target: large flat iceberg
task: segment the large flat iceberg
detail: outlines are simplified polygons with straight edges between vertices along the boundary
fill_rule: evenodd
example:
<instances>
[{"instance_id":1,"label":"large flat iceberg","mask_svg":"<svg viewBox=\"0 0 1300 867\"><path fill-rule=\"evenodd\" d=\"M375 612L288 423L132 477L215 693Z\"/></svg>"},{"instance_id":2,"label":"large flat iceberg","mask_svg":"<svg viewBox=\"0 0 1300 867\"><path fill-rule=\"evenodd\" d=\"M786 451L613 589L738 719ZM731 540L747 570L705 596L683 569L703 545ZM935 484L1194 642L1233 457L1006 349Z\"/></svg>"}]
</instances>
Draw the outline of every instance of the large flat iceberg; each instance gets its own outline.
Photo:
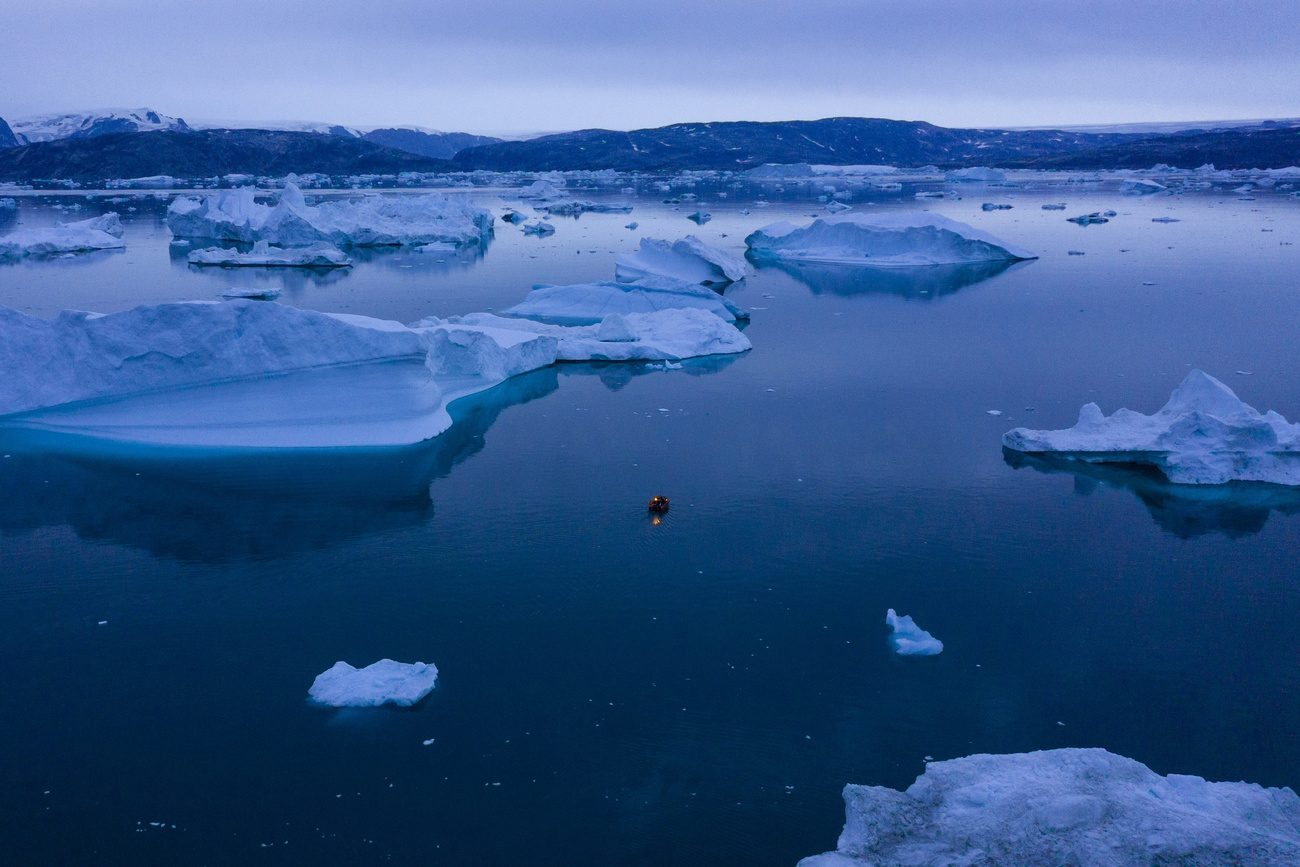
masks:
<instances>
[{"instance_id":1,"label":"large flat iceberg","mask_svg":"<svg viewBox=\"0 0 1300 867\"><path fill-rule=\"evenodd\" d=\"M621 282L633 282L652 275L664 276L698 284L723 284L743 279L745 275L745 262L741 259L706 245L696 237L689 236L672 243L661 240L642 237L639 252L617 255L616 260L616 279Z\"/></svg>"},{"instance_id":2,"label":"large flat iceberg","mask_svg":"<svg viewBox=\"0 0 1300 867\"><path fill-rule=\"evenodd\" d=\"M316 677L309 691L309 698L318 703L338 707L377 707L387 703L403 706L410 706L418 702L434 689L438 673L435 665L419 662L406 664L386 658L360 669L340 660Z\"/></svg>"},{"instance_id":3,"label":"large flat iceberg","mask_svg":"<svg viewBox=\"0 0 1300 867\"><path fill-rule=\"evenodd\" d=\"M713 290L700 285L670 278L651 276L633 283L603 282L562 286L536 286L521 303L504 311L507 315L561 325L590 325L598 323L611 313L624 315L668 309L697 308L705 310L729 322L748 318L748 312Z\"/></svg>"},{"instance_id":4,"label":"large flat iceberg","mask_svg":"<svg viewBox=\"0 0 1300 867\"><path fill-rule=\"evenodd\" d=\"M811 225L802 227L786 222L775 223L759 229L745 239L752 256L760 261L764 260L866 265L881 267L908 267L944 264L961 264L999 260L1020 260L1038 258L1032 251L1005 242L985 232L936 214L920 213L872 214L851 213L817 218Z\"/></svg>"},{"instance_id":5,"label":"large flat iceberg","mask_svg":"<svg viewBox=\"0 0 1300 867\"><path fill-rule=\"evenodd\" d=\"M122 240L123 228L117 213L108 213L99 217L77 222L62 224L55 227L24 229L0 238L0 260L60 255L101 250L126 248Z\"/></svg>"},{"instance_id":6,"label":"large flat iceberg","mask_svg":"<svg viewBox=\"0 0 1300 867\"><path fill-rule=\"evenodd\" d=\"M979 755L928 764L924 773L904 793L884 787L849 785L843 790L847 819L835 851L801 860L800 867L926 867L933 865L986 865L990 867L1123 867L1164 864L1186 867L1278 867L1300 863L1300 799L1290 788L1267 788L1243 782L1208 782L1200 777L1175 774L1160 776L1139 762L1099 749L1061 749L1008 755Z\"/></svg>"},{"instance_id":7,"label":"large flat iceberg","mask_svg":"<svg viewBox=\"0 0 1300 867\"><path fill-rule=\"evenodd\" d=\"M1220 484L1235 480L1300 485L1300 424L1292 424L1273 410L1263 415L1241 401L1227 385L1199 370L1193 370L1172 394L1165 406L1150 416L1122 408L1107 418L1094 402L1082 407L1075 427L1053 431L1018 428L1003 435L1003 447L1017 452L1054 455L1097 463L1146 464L1160 469L1171 482L1182 484Z\"/></svg>"},{"instance_id":8,"label":"large flat iceberg","mask_svg":"<svg viewBox=\"0 0 1300 867\"><path fill-rule=\"evenodd\" d=\"M191 264L209 266L236 267L286 267L343 268L352 266L352 260L337 247L328 242L317 242L306 247L295 247L287 248L271 247L266 240L256 242L250 252L241 252L237 249L209 248L190 252L186 260Z\"/></svg>"},{"instance_id":9,"label":"large flat iceberg","mask_svg":"<svg viewBox=\"0 0 1300 867\"><path fill-rule=\"evenodd\" d=\"M227 190L210 196L176 198L167 211L168 227L176 237L252 243L262 240L278 246L306 246L323 240L339 246L381 246L420 245L441 242L465 246L484 242L492 232L493 215L462 197L433 194L414 196L368 196L360 199L329 202L315 206L307 205L299 188L290 182L274 207L257 203L252 189Z\"/></svg>"}]
</instances>

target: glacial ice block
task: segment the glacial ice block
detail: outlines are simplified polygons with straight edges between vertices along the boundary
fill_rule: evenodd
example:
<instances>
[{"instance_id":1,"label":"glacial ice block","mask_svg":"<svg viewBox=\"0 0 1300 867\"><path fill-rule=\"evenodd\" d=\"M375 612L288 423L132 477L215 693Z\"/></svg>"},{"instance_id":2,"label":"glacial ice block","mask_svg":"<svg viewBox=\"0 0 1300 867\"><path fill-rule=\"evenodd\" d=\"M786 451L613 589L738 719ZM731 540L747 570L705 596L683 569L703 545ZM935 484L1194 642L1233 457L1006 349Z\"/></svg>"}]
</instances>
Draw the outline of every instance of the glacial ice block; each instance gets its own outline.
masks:
<instances>
[{"instance_id":1,"label":"glacial ice block","mask_svg":"<svg viewBox=\"0 0 1300 867\"><path fill-rule=\"evenodd\" d=\"M949 171L945 174L945 180L953 182L968 182L1001 183L1007 179L1004 171L988 167L973 167Z\"/></svg>"},{"instance_id":2,"label":"glacial ice block","mask_svg":"<svg viewBox=\"0 0 1300 867\"><path fill-rule=\"evenodd\" d=\"M321 240L340 246L410 246L441 242L463 246L483 243L492 232L493 218L489 211L472 204L467 198L437 194L413 196L368 196L355 201L343 200L308 207L299 188L290 182L274 207L257 203L252 189L227 190L205 197L180 197L173 202L167 212L168 227L176 237L254 243L260 240L283 247L306 246Z\"/></svg>"},{"instance_id":3,"label":"glacial ice block","mask_svg":"<svg viewBox=\"0 0 1300 867\"><path fill-rule=\"evenodd\" d=\"M992 867L1128 867L1132 865L1177 864L1187 867L1278 867L1300 863L1300 798L1289 788L1266 788L1246 782L1208 782L1199 776L1159 775L1137 761L1099 749L1060 749L1004 755L983 754L927 764L925 772L904 792L876 786L845 786L846 822L835 851L801 860L798 867L866 867L977 864Z\"/></svg>"},{"instance_id":4,"label":"glacial ice block","mask_svg":"<svg viewBox=\"0 0 1300 867\"><path fill-rule=\"evenodd\" d=\"M1168 192L1167 187L1154 181L1143 179L1129 179L1122 182L1120 189L1121 194L1128 195L1146 195L1164 192Z\"/></svg>"},{"instance_id":5,"label":"glacial ice block","mask_svg":"<svg viewBox=\"0 0 1300 867\"><path fill-rule=\"evenodd\" d=\"M44 228L23 229L0 238L0 260L50 256L110 249L124 249L126 244L122 241L123 229L117 213L108 213L96 218Z\"/></svg>"},{"instance_id":6,"label":"glacial ice block","mask_svg":"<svg viewBox=\"0 0 1300 867\"><path fill-rule=\"evenodd\" d=\"M875 214L849 213L818 218L810 225L801 227L785 222L769 224L745 238L751 254L757 260L865 265L880 267L905 267L1038 258L1033 252L1001 240L988 233L936 214L918 213Z\"/></svg>"},{"instance_id":7,"label":"glacial ice block","mask_svg":"<svg viewBox=\"0 0 1300 867\"><path fill-rule=\"evenodd\" d=\"M651 275L665 276L692 283L709 284L723 284L743 279L745 275L745 264L743 260L706 245L696 237L689 236L672 243L661 240L642 237L639 252L617 255L616 260L616 279L620 282L633 282Z\"/></svg>"},{"instance_id":8,"label":"glacial ice block","mask_svg":"<svg viewBox=\"0 0 1300 867\"><path fill-rule=\"evenodd\" d=\"M337 247L329 242L317 242L306 247L279 248L270 246L266 240L256 242L251 252L243 253L236 249L209 248L191 252L187 257L189 264L230 267L286 267L343 268L352 266L352 260Z\"/></svg>"},{"instance_id":9,"label":"glacial ice block","mask_svg":"<svg viewBox=\"0 0 1300 867\"><path fill-rule=\"evenodd\" d=\"M936 655L943 651L943 643L918 626L910 616L898 616L892 608L887 611L885 622L893 630L889 640L899 655Z\"/></svg>"},{"instance_id":10,"label":"glacial ice block","mask_svg":"<svg viewBox=\"0 0 1300 867\"><path fill-rule=\"evenodd\" d=\"M337 707L377 707L390 702L399 706L412 706L434 689L437 677L437 666L420 662L406 664L386 658L360 669L341 661L316 677L308 693L310 698L317 703Z\"/></svg>"},{"instance_id":11,"label":"glacial ice block","mask_svg":"<svg viewBox=\"0 0 1300 867\"><path fill-rule=\"evenodd\" d=\"M732 324L705 310L697 308L672 308L643 313L610 313L594 325L557 325L523 319L501 317L488 313L477 313L441 320L445 327L490 327L548 336L558 340L557 358L561 361L641 361L676 360L694 357L740 353L752 348L750 341Z\"/></svg>"},{"instance_id":12,"label":"glacial ice block","mask_svg":"<svg viewBox=\"0 0 1300 867\"><path fill-rule=\"evenodd\" d=\"M748 312L713 290L698 284L665 277L651 276L633 283L603 282L562 286L543 285L534 288L522 303L503 311L506 315L561 325L594 325L611 313L623 315L675 308L701 308L729 322L750 317Z\"/></svg>"},{"instance_id":13,"label":"glacial ice block","mask_svg":"<svg viewBox=\"0 0 1300 867\"><path fill-rule=\"evenodd\" d=\"M1165 406L1150 416L1122 408L1107 418L1094 402L1082 407L1075 427L1054 431L1017 428L1004 435L1003 446L1013 451L1034 454L1048 454L1095 463L1148 464L1161 470L1170 482L1180 484L1220 484L1235 480L1300 486L1300 424L1292 424L1274 410L1264 414L1243 403L1227 385L1199 370L1193 370L1172 394Z\"/></svg>"}]
</instances>

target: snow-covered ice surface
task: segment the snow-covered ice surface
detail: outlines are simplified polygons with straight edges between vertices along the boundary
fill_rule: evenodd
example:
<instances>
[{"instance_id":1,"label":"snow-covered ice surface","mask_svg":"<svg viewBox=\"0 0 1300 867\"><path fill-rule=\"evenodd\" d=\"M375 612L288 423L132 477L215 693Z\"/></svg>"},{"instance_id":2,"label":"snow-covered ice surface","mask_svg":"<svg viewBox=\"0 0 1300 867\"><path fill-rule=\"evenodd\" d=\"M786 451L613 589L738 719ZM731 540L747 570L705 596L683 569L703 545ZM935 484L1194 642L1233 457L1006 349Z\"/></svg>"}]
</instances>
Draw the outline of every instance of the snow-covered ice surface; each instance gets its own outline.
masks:
<instances>
[{"instance_id":1,"label":"snow-covered ice surface","mask_svg":"<svg viewBox=\"0 0 1300 867\"><path fill-rule=\"evenodd\" d=\"M316 677L308 693L310 698L317 703L337 707L376 707L389 703L405 707L417 703L434 689L438 673L435 665L421 662L401 663L386 658L360 669L340 660Z\"/></svg>"},{"instance_id":2,"label":"snow-covered ice surface","mask_svg":"<svg viewBox=\"0 0 1300 867\"><path fill-rule=\"evenodd\" d=\"M0 260L30 257L44 257L63 254L126 248L122 238L124 231L118 215L114 213L107 213L98 217L71 223L64 223L55 227L23 229L0 238Z\"/></svg>"},{"instance_id":3,"label":"snow-covered ice surface","mask_svg":"<svg viewBox=\"0 0 1300 867\"><path fill-rule=\"evenodd\" d=\"M1134 865L1179 865L1183 867L1279 867L1300 863L1300 798L1289 788L1266 788L1246 782L1208 782L1201 777L1176 774L1160 776L1139 762L1099 749L1061 749L1000 755L983 754L927 764L925 772L905 791L852 784L845 786L846 822L835 851L800 860L800 867L926 867L965 865L995 867L1130 867Z\"/></svg>"},{"instance_id":4,"label":"snow-covered ice surface","mask_svg":"<svg viewBox=\"0 0 1300 867\"><path fill-rule=\"evenodd\" d=\"M1178 484L1220 484L1235 480L1300 486L1300 424L1292 424L1273 410L1263 414L1242 402L1227 385L1199 370L1193 370L1172 394L1165 406L1150 416L1123 408L1106 418L1095 402L1082 406L1077 424L1069 429L1053 431L1016 428L1003 436L1003 447L1014 451L1032 454L1049 454L1090 462L1154 465L1171 481Z\"/></svg>"},{"instance_id":5,"label":"snow-covered ice surface","mask_svg":"<svg viewBox=\"0 0 1300 867\"><path fill-rule=\"evenodd\" d=\"M708 284L722 284L742 280L745 275L745 261L707 245L694 236L689 235L672 243L661 240L642 237L638 252L618 255L616 259L616 279L622 282L632 282L651 275L666 276L693 283Z\"/></svg>"},{"instance_id":6,"label":"snow-covered ice surface","mask_svg":"<svg viewBox=\"0 0 1300 867\"><path fill-rule=\"evenodd\" d=\"M898 616L893 608L887 611L885 621L892 631L890 642L898 655L936 655L943 651L943 643L918 626L910 615Z\"/></svg>"},{"instance_id":7,"label":"snow-covered ice surface","mask_svg":"<svg viewBox=\"0 0 1300 867\"><path fill-rule=\"evenodd\" d=\"M167 210L167 226L176 237L252 243L261 240L280 246L306 246L323 240L339 246L405 246L444 242L463 246L484 243L492 232L493 218L490 212L462 197L433 194L414 196L372 196L353 201L333 201L314 206L307 205L298 186L288 182L275 206L256 203L253 189L225 190L214 195L177 198Z\"/></svg>"},{"instance_id":8,"label":"snow-covered ice surface","mask_svg":"<svg viewBox=\"0 0 1300 867\"><path fill-rule=\"evenodd\" d=\"M818 218L810 225L801 227L787 222L773 223L754 232L745 239L752 257L762 260L868 265L880 267L907 267L942 264L957 264L996 260L1020 260L1037 258L1035 253L1001 240L988 233L937 214L918 212L873 214L851 213Z\"/></svg>"},{"instance_id":9,"label":"snow-covered ice surface","mask_svg":"<svg viewBox=\"0 0 1300 867\"><path fill-rule=\"evenodd\" d=\"M231 267L293 267L338 268L351 266L352 260L337 247L329 242L317 242L306 247L293 247L287 248L271 247L266 240L255 242L252 251L245 253L237 249L209 248L190 252L186 260L191 264ZM417 248L423 252L425 247Z\"/></svg>"},{"instance_id":10,"label":"snow-covered ice surface","mask_svg":"<svg viewBox=\"0 0 1300 867\"><path fill-rule=\"evenodd\" d=\"M651 276L632 283L602 282L564 286L538 286L531 291L524 301L504 311L507 315L561 325L589 325L598 323L611 313L621 314L646 313L673 308L698 308L708 311L729 322L749 318L748 312L713 290L698 284L665 277Z\"/></svg>"}]
</instances>

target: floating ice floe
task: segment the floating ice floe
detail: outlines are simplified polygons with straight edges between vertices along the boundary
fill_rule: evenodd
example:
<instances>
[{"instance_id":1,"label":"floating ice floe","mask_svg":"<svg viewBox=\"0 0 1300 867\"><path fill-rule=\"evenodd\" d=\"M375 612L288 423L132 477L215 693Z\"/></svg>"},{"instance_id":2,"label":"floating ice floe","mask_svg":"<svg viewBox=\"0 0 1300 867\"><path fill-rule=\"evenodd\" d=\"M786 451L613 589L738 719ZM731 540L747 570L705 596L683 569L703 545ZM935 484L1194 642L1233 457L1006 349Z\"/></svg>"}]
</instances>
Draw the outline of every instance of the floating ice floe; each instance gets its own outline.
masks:
<instances>
[{"instance_id":1,"label":"floating ice floe","mask_svg":"<svg viewBox=\"0 0 1300 867\"><path fill-rule=\"evenodd\" d=\"M281 294L281 290L273 287L260 288L246 287L231 287L221 293L223 298L230 299L273 300Z\"/></svg>"},{"instance_id":2,"label":"floating ice floe","mask_svg":"<svg viewBox=\"0 0 1300 867\"><path fill-rule=\"evenodd\" d=\"M1143 179L1129 179L1122 182L1120 189L1121 194L1128 195L1145 195L1159 193L1168 191L1167 187L1154 181Z\"/></svg>"},{"instance_id":3,"label":"floating ice floe","mask_svg":"<svg viewBox=\"0 0 1300 867\"><path fill-rule=\"evenodd\" d=\"M399 246L445 242L462 246L483 243L492 232L493 218L489 211L472 204L467 198L434 194L415 196L369 196L356 201L336 201L313 206L307 205L298 186L288 182L276 206L258 204L251 189L228 190L206 197L178 197L167 210L168 227L176 237L255 243L260 240L283 247L304 246L324 240L339 246Z\"/></svg>"},{"instance_id":4,"label":"floating ice floe","mask_svg":"<svg viewBox=\"0 0 1300 867\"><path fill-rule=\"evenodd\" d=\"M1154 223L1175 223L1180 221L1180 218L1164 217L1157 217L1150 220Z\"/></svg>"},{"instance_id":5,"label":"floating ice floe","mask_svg":"<svg viewBox=\"0 0 1300 867\"><path fill-rule=\"evenodd\" d=\"M0 260L28 257L45 257L64 254L71 254L101 250L126 248L122 240L123 228L117 213L108 213L98 217L71 223L62 223L55 227L24 229L0 238Z\"/></svg>"},{"instance_id":6,"label":"floating ice floe","mask_svg":"<svg viewBox=\"0 0 1300 867\"><path fill-rule=\"evenodd\" d=\"M750 341L732 324L705 310L697 308L668 308L644 313L609 313L596 324L563 326L526 319L507 318L487 313L475 313L439 321L449 327L461 326L484 327L511 330L553 337L558 340L557 361L657 361L739 353L752 348Z\"/></svg>"},{"instance_id":7,"label":"floating ice floe","mask_svg":"<svg viewBox=\"0 0 1300 867\"><path fill-rule=\"evenodd\" d=\"M228 267L291 267L336 268L350 267L353 261L337 247L328 242L317 242L309 246L285 248L271 247L266 240L256 242L251 252L243 253L235 249L210 248L191 252L188 256L188 263L199 265L214 265Z\"/></svg>"},{"instance_id":8,"label":"floating ice floe","mask_svg":"<svg viewBox=\"0 0 1300 867\"><path fill-rule=\"evenodd\" d=\"M1095 212L1087 215L1082 215L1072 218L1067 218L1067 221L1083 226L1095 224L1103 224L1109 222L1108 217L1104 216L1099 212Z\"/></svg>"},{"instance_id":9,"label":"floating ice floe","mask_svg":"<svg viewBox=\"0 0 1300 867\"><path fill-rule=\"evenodd\" d=\"M699 225L703 225L712 219L711 214L701 210L699 210L689 215L688 218Z\"/></svg>"},{"instance_id":10,"label":"floating ice floe","mask_svg":"<svg viewBox=\"0 0 1300 867\"><path fill-rule=\"evenodd\" d=\"M1052 455L1095 463L1146 464L1161 470L1169 481L1178 484L1220 484L1235 480L1300 486L1300 424L1292 424L1276 412L1261 414L1241 401L1228 386L1201 371L1193 369L1173 393L1164 407L1149 416L1123 408L1106 418L1095 402L1084 405L1074 428L1053 431L1018 428L1003 435L1003 447L1017 452Z\"/></svg>"},{"instance_id":11,"label":"floating ice floe","mask_svg":"<svg viewBox=\"0 0 1300 867\"><path fill-rule=\"evenodd\" d=\"M666 277L650 276L632 283L604 282L563 286L543 285L535 287L521 303L504 311L509 316L562 325L589 325L598 323L611 313L622 315L677 308L700 308L728 322L749 318L748 312L713 290L698 284Z\"/></svg>"},{"instance_id":12,"label":"floating ice floe","mask_svg":"<svg viewBox=\"0 0 1300 867\"><path fill-rule=\"evenodd\" d=\"M890 641L898 655L938 655L943 649L943 643L918 626L910 616L898 616L893 609L888 609L885 621L892 631Z\"/></svg>"},{"instance_id":13,"label":"floating ice floe","mask_svg":"<svg viewBox=\"0 0 1300 867\"><path fill-rule=\"evenodd\" d=\"M946 172L945 180L959 182L972 182L1001 183L1006 180L1006 175L1002 170L986 167L973 167Z\"/></svg>"},{"instance_id":14,"label":"floating ice floe","mask_svg":"<svg viewBox=\"0 0 1300 867\"><path fill-rule=\"evenodd\" d=\"M15 210L17 207L17 203L15 199L11 198L0 198L0 210Z\"/></svg>"},{"instance_id":15,"label":"floating ice floe","mask_svg":"<svg viewBox=\"0 0 1300 867\"><path fill-rule=\"evenodd\" d=\"M540 237L548 236L555 233L555 227L551 224L543 221L539 221L523 226L523 233L526 235L534 235Z\"/></svg>"},{"instance_id":16,"label":"floating ice floe","mask_svg":"<svg viewBox=\"0 0 1300 867\"><path fill-rule=\"evenodd\" d=\"M558 179L559 187L553 179L537 181L521 190L519 194L520 198L534 201L536 209L557 216L578 216L585 212L630 212L634 208L629 202L596 202L574 199L563 190L564 183L563 179Z\"/></svg>"},{"instance_id":17,"label":"floating ice floe","mask_svg":"<svg viewBox=\"0 0 1300 867\"><path fill-rule=\"evenodd\" d=\"M1008 210L1012 209L1013 205L998 203L983 203L981 206L982 211L988 212L993 211Z\"/></svg>"},{"instance_id":18,"label":"floating ice floe","mask_svg":"<svg viewBox=\"0 0 1300 867\"><path fill-rule=\"evenodd\" d=\"M745 263L741 259L706 245L696 237L688 236L671 244L666 241L642 237L639 252L616 256L616 279L621 282L632 282L651 275L670 277L693 283L708 284L723 284L743 279L745 275Z\"/></svg>"},{"instance_id":19,"label":"floating ice floe","mask_svg":"<svg viewBox=\"0 0 1300 867\"><path fill-rule=\"evenodd\" d=\"M1065 210L1067 204L1061 203L1050 203L1048 204L1043 204L1041 207L1042 210Z\"/></svg>"},{"instance_id":20,"label":"floating ice floe","mask_svg":"<svg viewBox=\"0 0 1300 867\"><path fill-rule=\"evenodd\" d=\"M1244 782L1208 782L1199 776L1159 775L1139 762L1099 749L1063 749L1003 755L978 755L927 764L925 772L904 792L884 787L849 785L843 790L847 819L835 851L801 860L800 867L847 867L968 864L1043 867L1071 864L1081 867L1121 867L1139 864L1177 864L1192 867L1278 867L1300 863L1300 798L1289 788L1267 788Z\"/></svg>"},{"instance_id":21,"label":"floating ice floe","mask_svg":"<svg viewBox=\"0 0 1300 867\"><path fill-rule=\"evenodd\" d=\"M904 267L943 264L958 264L999 260L1018 260L1038 258L1032 251L1005 242L985 232L936 214L921 213L873 214L852 213L818 218L809 226L801 227L783 221L760 228L745 239L752 256L760 260L873 265L883 267Z\"/></svg>"},{"instance_id":22,"label":"floating ice floe","mask_svg":"<svg viewBox=\"0 0 1300 867\"><path fill-rule=\"evenodd\" d=\"M420 662L406 664L387 659L382 660L360 669L341 661L316 677L308 693L310 698L317 703L338 707L377 707L387 703L403 706L410 706L418 702L434 689L437 677L437 667Z\"/></svg>"}]
</instances>

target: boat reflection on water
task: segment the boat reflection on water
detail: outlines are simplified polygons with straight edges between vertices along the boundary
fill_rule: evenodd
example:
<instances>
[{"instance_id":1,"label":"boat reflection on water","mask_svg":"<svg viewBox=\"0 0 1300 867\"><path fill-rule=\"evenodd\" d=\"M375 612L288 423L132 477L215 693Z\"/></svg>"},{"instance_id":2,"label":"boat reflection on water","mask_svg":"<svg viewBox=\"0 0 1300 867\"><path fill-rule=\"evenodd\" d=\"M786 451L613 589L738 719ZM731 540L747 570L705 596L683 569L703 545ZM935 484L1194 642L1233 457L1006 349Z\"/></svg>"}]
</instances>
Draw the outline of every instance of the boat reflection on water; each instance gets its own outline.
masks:
<instances>
[{"instance_id":1,"label":"boat reflection on water","mask_svg":"<svg viewBox=\"0 0 1300 867\"><path fill-rule=\"evenodd\" d=\"M0 466L0 534L66 525L84 539L108 541L144 549L157 556L197 562L222 562L244 558L281 556L303 550L326 548L347 539L426 523L434 514L429 485L484 448L486 433L504 409L547 395L559 386L554 365L522 375L449 405L453 426L428 442L400 448L236 450L142 447L70 435L19 429L0 430L0 448L6 456Z\"/></svg>"},{"instance_id":2,"label":"boat reflection on water","mask_svg":"<svg viewBox=\"0 0 1300 867\"><path fill-rule=\"evenodd\" d=\"M785 272L804 284L816 295L828 294L842 296L853 296L871 294L889 294L911 299L928 300L954 293L963 288L995 277L1015 268L1027 267L1034 260L1022 261L1001 260L957 265L933 265L910 267L875 267L864 265L757 260L750 254L748 260L757 267L778 269Z\"/></svg>"},{"instance_id":3,"label":"boat reflection on water","mask_svg":"<svg viewBox=\"0 0 1300 867\"><path fill-rule=\"evenodd\" d=\"M1004 461L1014 469L1029 467L1043 473L1068 473L1073 475L1076 494L1089 495L1100 485L1133 492L1146 507L1155 521L1164 531L1184 539L1215 533L1237 538L1260 533L1274 510L1286 516L1300 513L1300 489L1258 482L1232 482L1220 485L1173 485L1155 468L1132 465L1103 464L1039 455L1032 455L1003 449Z\"/></svg>"}]
</instances>

